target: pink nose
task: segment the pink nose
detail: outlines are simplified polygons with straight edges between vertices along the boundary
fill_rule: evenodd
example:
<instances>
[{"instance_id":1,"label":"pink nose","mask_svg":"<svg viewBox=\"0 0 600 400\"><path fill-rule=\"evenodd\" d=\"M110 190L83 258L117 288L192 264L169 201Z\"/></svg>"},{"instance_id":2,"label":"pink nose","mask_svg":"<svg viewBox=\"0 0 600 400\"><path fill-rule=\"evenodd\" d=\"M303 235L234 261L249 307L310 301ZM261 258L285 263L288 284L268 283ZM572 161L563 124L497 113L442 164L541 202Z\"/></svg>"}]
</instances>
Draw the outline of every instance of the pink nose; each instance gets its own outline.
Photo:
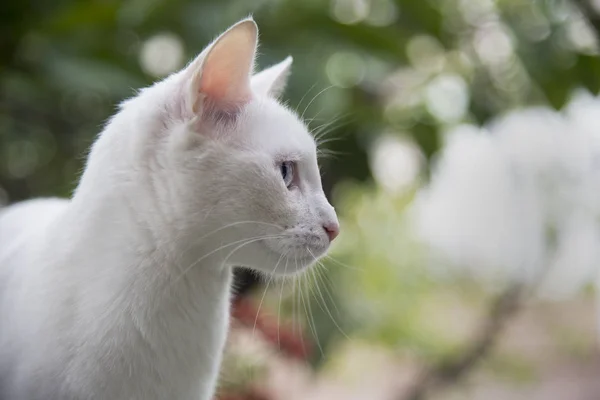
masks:
<instances>
[{"instance_id":1,"label":"pink nose","mask_svg":"<svg viewBox=\"0 0 600 400\"><path fill-rule=\"evenodd\" d=\"M330 242L334 240L339 234L340 228L338 223L329 223L324 225L323 226L323 227L329 238Z\"/></svg>"}]
</instances>

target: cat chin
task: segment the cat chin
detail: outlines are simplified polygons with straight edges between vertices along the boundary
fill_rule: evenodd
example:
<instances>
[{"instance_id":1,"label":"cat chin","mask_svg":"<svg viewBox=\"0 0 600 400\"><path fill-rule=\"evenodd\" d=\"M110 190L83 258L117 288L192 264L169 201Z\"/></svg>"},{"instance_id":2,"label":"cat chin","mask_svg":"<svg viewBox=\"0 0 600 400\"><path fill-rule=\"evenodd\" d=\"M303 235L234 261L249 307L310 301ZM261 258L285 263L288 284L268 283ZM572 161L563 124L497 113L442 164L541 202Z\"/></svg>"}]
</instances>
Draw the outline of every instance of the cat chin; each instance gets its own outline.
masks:
<instances>
[{"instance_id":1,"label":"cat chin","mask_svg":"<svg viewBox=\"0 0 600 400\"><path fill-rule=\"evenodd\" d=\"M270 263L264 263L255 269L267 274L277 276L292 276L303 272L316 264L322 255L316 256L314 252L306 254L290 255L286 256L271 249L271 253L275 261ZM273 266L270 268L267 266Z\"/></svg>"},{"instance_id":2,"label":"cat chin","mask_svg":"<svg viewBox=\"0 0 600 400\"><path fill-rule=\"evenodd\" d=\"M281 266L278 268L267 268L263 265L259 267L251 267L261 273L273 276L293 276L301 274L305 271L311 268L316 262L314 258L310 257L311 258L299 259L293 264L289 261L287 268L281 268Z\"/></svg>"}]
</instances>

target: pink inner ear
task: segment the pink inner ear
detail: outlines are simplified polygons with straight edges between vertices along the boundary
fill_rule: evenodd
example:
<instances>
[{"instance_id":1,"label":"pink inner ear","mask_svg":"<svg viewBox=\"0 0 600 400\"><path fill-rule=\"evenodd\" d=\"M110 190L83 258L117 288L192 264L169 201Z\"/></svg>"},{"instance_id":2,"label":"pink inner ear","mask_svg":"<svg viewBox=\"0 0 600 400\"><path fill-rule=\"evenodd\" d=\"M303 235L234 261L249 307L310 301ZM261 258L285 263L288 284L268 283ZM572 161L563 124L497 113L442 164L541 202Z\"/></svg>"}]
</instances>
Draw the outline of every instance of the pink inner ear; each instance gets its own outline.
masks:
<instances>
[{"instance_id":1,"label":"pink inner ear","mask_svg":"<svg viewBox=\"0 0 600 400\"><path fill-rule=\"evenodd\" d=\"M252 95L250 82L256 46L256 33L254 24L247 23L239 26L227 32L217 41L209 52L203 64L198 87L199 91L215 108L230 112L241 107L251 100Z\"/></svg>"},{"instance_id":2,"label":"pink inner ear","mask_svg":"<svg viewBox=\"0 0 600 400\"><path fill-rule=\"evenodd\" d=\"M199 89L214 106L230 110L241 107L251 100L251 91L248 83L249 79L245 72L235 68L225 68L222 66L215 66L208 64L202 74L201 85Z\"/></svg>"}]
</instances>

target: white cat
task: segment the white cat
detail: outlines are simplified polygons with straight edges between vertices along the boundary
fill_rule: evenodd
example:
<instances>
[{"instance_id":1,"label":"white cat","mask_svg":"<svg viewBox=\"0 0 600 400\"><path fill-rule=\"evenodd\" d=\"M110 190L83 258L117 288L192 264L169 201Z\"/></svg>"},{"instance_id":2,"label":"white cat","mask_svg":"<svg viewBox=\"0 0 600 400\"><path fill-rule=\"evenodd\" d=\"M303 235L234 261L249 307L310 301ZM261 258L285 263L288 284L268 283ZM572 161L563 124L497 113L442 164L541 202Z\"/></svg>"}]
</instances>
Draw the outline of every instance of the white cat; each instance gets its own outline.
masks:
<instances>
[{"instance_id":1,"label":"white cat","mask_svg":"<svg viewBox=\"0 0 600 400\"><path fill-rule=\"evenodd\" d=\"M125 102L93 145L80 184L71 200L47 199L28 201L5 209L0 216L0 400L78 400L82 399L131 400L207 400L213 395L228 326L232 265L242 265L270 274L293 274L306 268L325 253L339 229L335 213L322 192L314 140L297 116L277 102L290 70L291 58L252 76L258 33L255 23L248 18L228 29L184 69Z\"/></svg>"}]
</instances>

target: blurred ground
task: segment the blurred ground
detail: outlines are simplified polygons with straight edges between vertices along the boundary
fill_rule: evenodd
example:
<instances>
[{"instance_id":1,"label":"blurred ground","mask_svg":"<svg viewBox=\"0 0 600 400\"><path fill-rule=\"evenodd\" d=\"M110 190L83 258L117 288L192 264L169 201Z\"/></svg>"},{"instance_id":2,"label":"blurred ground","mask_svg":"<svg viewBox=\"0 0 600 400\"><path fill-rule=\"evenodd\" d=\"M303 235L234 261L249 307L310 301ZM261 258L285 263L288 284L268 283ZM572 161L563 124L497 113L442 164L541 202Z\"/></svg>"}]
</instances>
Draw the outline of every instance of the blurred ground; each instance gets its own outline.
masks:
<instances>
[{"instance_id":1,"label":"blurred ground","mask_svg":"<svg viewBox=\"0 0 600 400\"><path fill-rule=\"evenodd\" d=\"M556 399L587 400L598 399L600 391L600 358L595 346L595 319L593 302L583 297L558 305L538 304L529 306L519 312L495 346L489 358L478 364L463 382L456 386L450 385L432 395L431 399L448 400L461 399L484 400L543 400ZM303 361L280 356L270 345L256 346L260 334L252 334L252 329L242 329L232 334L233 348L264 362L266 366L261 379L254 382L272 399L341 400L398 400L406 398L423 367L418 358L356 340L345 340L334 353L336 360L317 373Z\"/></svg>"}]
</instances>

